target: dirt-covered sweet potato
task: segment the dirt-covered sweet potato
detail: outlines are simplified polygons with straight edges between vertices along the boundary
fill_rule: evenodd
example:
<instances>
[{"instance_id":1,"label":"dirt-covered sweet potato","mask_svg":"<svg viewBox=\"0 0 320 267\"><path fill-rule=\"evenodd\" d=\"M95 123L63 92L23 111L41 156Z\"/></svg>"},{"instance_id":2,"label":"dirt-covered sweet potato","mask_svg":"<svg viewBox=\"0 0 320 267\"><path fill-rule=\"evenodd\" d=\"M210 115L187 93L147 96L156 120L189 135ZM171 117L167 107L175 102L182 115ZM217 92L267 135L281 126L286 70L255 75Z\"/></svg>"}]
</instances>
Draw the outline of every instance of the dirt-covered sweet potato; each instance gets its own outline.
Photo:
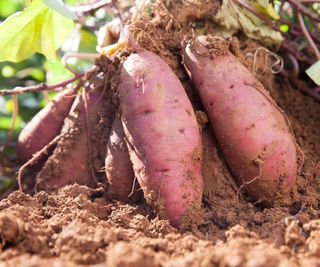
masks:
<instances>
[{"instance_id":1,"label":"dirt-covered sweet potato","mask_svg":"<svg viewBox=\"0 0 320 267\"><path fill-rule=\"evenodd\" d=\"M93 88L84 95L83 93L78 95L72 106L69 114L66 118L60 134L61 135L56 147L43 166L41 170L37 175L36 182L37 189L51 190L71 183L87 184L88 185L93 184L92 171L90 168L90 159L89 155L90 143L90 137L89 135L93 127L98 121L98 111L103 99L101 88Z\"/></svg>"},{"instance_id":2,"label":"dirt-covered sweet potato","mask_svg":"<svg viewBox=\"0 0 320 267\"><path fill-rule=\"evenodd\" d=\"M217 140L223 152L226 161L238 182L239 186L243 185L254 200L265 201L271 203L276 196L290 190L296 179L297 161L296 144L286 117L264 88L249 71L228 49L226 43L222 42L220 38L208 39L203 35L188 43L184 51L183 60L193 82L198 91L209 118Z\"/></svg>"},{"instance_id":3,"label":"dirt-covered sweet potato","mask_svg":"<svg viewBox=\"0 0 320 267\"><path fill-rule=\"evenodd\" d=\"M128 201L134 185L134 173L131 161L130 162L129 152L125 140L125 136L121 120L117 115L113 122L107 146L107 153L106 157L105 162L106 175L109 183L109 195L113 198L124 202Z\"/></svg>"},{"instance_id":4,"label":"dirt-covered sweet potato","mask_svg":"<svg viewBox=\"0 0 320 267\"><path fill-rule=\"evenodd\" d=\"M183 224L193 217L193 212L200 208L203 189L203 183L201 175L201 167L202 149L200 133L192 106L181 83L169 67L161 58L150 52L144 51L130 55L124 63L120 77L121 82L119 87L121 114L129 151L135 174L144 192L146 200L160 211L160 215L164 216L169 219L172 224L176 226Z\"/></svg>"},{"instance_id":5,"label":"dirt-covered sweet potato","mask_svg":"<svg viewBox=\"0 0 320 267\"><path fill-rule=\"evenodd\" d=\"M49 103L33 117L31 121L27 124L21 132L18 139L17 148L17 156L20 162L26 162L33 157L31 156L39 151L58 135L60 132L65 118L68 114L75 98L75 94L69 90L65 90L55 96L53 100Z\"/></svg>"}]
</instances>

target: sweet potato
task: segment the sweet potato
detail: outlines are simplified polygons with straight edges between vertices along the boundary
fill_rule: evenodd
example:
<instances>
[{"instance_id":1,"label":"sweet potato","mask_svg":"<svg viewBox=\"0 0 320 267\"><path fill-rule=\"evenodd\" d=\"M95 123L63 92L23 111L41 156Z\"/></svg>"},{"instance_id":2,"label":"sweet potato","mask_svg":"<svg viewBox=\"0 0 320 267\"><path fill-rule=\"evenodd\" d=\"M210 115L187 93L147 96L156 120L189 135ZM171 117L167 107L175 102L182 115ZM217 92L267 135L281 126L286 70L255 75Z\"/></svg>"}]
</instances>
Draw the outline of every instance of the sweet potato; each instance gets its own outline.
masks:
<instances>
[{"instance_id":1,"label":"sweet potato","mask_svg":"<svg viewBox=\"0 0 320 267\"><path fill-rule=\"evenodd\" d=\"M109 184L109 193L111 197L124 202L128 201L134 182L134 174L132 164L130 160L129 153L125 140L125 136L121 120L117 115L113 122L107 146L107 155L105 160L105 164L106 174Z\"/></svg>"},{"instance_id":2,"label":"sweet potato","mask_svg":"<svg viewBox=\"0 0 320 267\"><path fill-rule=\"evenodd\" d=\"M83 94L78 95L71 108L69 115L66 117L65 122L61 131L60 138L55 149L43 166L37 177L36 187L39 189L49 190L69 184L77 182L77 183L91 185L93 181L90 166L89 152L90 138L87 134L98 121L98 110L102 102L102 92L99 88L95 88L86 93L87 112L85 108L85 99Z\"/></svg>"},{"instance_id":3,"label":"sweet potato","mask_svg":"<svg viewBox=\"0 0 320 267\"><path fill-rule=\"evenodd\" d=\"M202 149L200 132L192 106L181 83L169 67L161 58L150 52L144 51L130 55L124 63L120 77L120 82L119 90L122 119L128 147L135 174L144 192L145 197L148 202L159 210L161 216L167 217L174 226L184 225L192 216L193 212L200 208L203 189L203 183L201 175L201 167Z\"/></svg>"},{"instance_id":4,"label":"sweet potato","mask_svg":"<svg viewBox=\"0 0 320 267\"><path fill-rule=\"evenodd\" d=\"M272 203L277 195L282 195L289 191L296 180L297 162L296 144L286 117L270 96L263 86L235 56L228 51L226 43L223 50L220 44L213 43L203 35L187 44L183 54L183 61L198 92L209 117L214 133L223 152L226 161L237 180L239 185L244 187L254 200Z\"/></svg>"},{"instance_id":5,"label":"sweet potato","mask_svg":"<svg viewBox=\"0 0 320 267\"><path fill-rule=\"evenodd\" d=\"M18 139L17 148L17 156L20 162L24 163L25 162L32 158L32 155L39 151L59 134L60 132L65 118L68 114L75 97L75 96L69 94L73 92L69 90L65 90L60 93L56 95L54 99L35 115L31 121L27 124L21 132Z\"/></svg>"},{"instance_id":6,"label":"sweet potato","mask_svg":"<svg viewBox=\"0 0 320 267\"><path fill-rule=\"evenodd\" d=\"M202 133L203 156L202 167L202 175L204 182L204 190L203 195L206 200L210 202L214 198L222 193L226 195L228 192L220 192L229 186L231 192L233 192L232 190L238 188L232 176L227 167L215 138L210 125L206 126L208 127L203 128Z\"/></svg>"}]
</instances>

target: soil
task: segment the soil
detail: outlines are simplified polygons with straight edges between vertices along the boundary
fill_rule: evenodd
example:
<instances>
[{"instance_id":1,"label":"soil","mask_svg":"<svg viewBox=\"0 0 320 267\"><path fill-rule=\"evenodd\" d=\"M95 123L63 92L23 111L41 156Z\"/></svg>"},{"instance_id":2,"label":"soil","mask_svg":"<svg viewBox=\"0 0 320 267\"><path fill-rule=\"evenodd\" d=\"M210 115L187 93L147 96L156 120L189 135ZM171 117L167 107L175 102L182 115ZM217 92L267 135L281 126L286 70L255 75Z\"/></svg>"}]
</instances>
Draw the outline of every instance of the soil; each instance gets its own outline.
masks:
<instances>
[{"instance_id":1,"label":"soil","mask_svg":"<svg viewBox=\"0 0 320 267\"><path fill-rule=\"evenodd\" d=\"M124 204L106 199L103 188L91 189L85 186L75 185L66 186L55 192L49 193L42 191L32 196L18 191L12 193L0 202L0 266L151 266L217 266L226 267L249 266L320 266L320 186L318 162L320 161L320 104L294 88L281 77L273 75L263 53L254 60L249 56L261 45L238 35L240 42L234 41L231 49L255 74L288 117L298 144L301 149L297 182L289 197L275 202L273 206L267 206L260 202L253 203L244 192L237 187L214 140L204 142L203 174L206 186L200 214L195 225L183 231L173 228L168 221L159 218L145 202L134 204ZM191 24L197 31L197 25L210 33L210 18L218 6L214 1L209 5L201 1L192 1L183 8L177 3L174 7L162 4L154 9L155 16L151 18L139 17L135 19L134 24L137 30L137 38L140 45L160 55L167 61L183 83L197 113L197 116L206 136L211 136L210 128L198 97L181 64L180 48L182 40L191 33L187 29Z\"/></svg>"}]
</instances>

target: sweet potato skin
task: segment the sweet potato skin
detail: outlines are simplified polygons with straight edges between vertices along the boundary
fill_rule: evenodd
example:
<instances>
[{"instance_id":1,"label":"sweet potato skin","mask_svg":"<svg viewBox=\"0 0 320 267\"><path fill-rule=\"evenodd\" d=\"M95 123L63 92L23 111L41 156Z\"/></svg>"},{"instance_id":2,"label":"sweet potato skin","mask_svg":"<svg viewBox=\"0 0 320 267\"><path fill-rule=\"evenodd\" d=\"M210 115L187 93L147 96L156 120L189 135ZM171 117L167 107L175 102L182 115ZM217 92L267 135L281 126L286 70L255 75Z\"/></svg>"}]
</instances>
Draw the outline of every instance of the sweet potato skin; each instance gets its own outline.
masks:
<instances>
[{"instance_id":1,"label":"sweet potato skin","mask_svg":"<svg viewBox=\"0 0 320 267\"><path fill-rule=\"evenodd\" d=\"M296 144L286 117L267 92L242 63L229 51L216 56L210 57L198 54L189 42L184 51L183 61L192 80L199 93L200 97L207 112L214 132L225 158L239 185L243 185L253 199L272 203L277 196L289 191L296 180L297 162ZM201 36L197 40L203 51L208 51L205 45L205 37Z\"/></svg>"},{"instance_id":2,"label":"sweet potato skin","mask_svg":"<svg viewBox=\"0 0 320 267\"><path fill-rule=\"evenodd\" d=\"M132 164L130 160L129 152L125 140L125 135L122 124L121 119L116 115L112 125L107 146L107 155L105 160L105 164L106 174L109 184L109 194L113 198L123 202L128 202L130 194L132 190L134 182L134 174Z\"/></svg>"},{"instance_id":3,"label":"sweet potato skin","mask_svg":"<svg viewBox=\"0 0 320 267\"><path fill-rule=\"evenodd\" d=\"M163 60L151 52L143 51L129 56L125 62L120 76L121 82L119 89L122 119L128 146L135 173L146 198L147 202L158 208L161 215L169 219L174 226L180 226L188 220L192 212L200 208L203 189L203 183L201 175L201 167L202 149L200 132L197 123L191 104L179 80Z\"/></svg>"},{"instance_id":4,"label":"sweet potato skin","mask_svg":"<svg viewBox=\"0 0 320 267\"><path fill-rule=\"evenodd\" d=\"M38 190L45 190L49 191L66 185L75 183L90 185L93 183L89 164L90 160L88 148L88 142L90 142L90 138L87 134L86 129L91 129L98 122L98 110L102 102L102 91L97 88L95 88L86 93L86 97L82 94L77 95L61 131L61 137L58 142L57 146L40 171L37 176L37 182L36 186ZM87 101L87 113L85 107L85 101Z\"/></svg>"},{"instance_id":5,"label":"sweet potato skin","mask_svg":"<svg viewBox=\"0 0 320 267\"><path fill-rule=\"evenodd\" d=\"M32 158L32 155L39 151L59 134L63 125L65 117L67 116L74 101L76 95L70 95L70 90L65 90L55 96L53 100L49 103L35 115L32 119L24 128L21 132L18 139L17 148L17 157L19 161L23 163L27 161Z\"/></svg>"}]
</instances>

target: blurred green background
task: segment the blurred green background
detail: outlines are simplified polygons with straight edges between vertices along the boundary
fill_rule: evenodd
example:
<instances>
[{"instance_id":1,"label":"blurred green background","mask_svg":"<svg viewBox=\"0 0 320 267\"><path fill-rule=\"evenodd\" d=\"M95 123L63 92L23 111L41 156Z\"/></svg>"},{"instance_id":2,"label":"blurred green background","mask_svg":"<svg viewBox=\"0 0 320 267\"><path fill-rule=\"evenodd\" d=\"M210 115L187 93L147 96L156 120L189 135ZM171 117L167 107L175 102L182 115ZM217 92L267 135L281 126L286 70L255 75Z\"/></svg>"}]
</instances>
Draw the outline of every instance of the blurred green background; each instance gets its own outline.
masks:
<instances>
[{"instance_id":1,"label":"blurred green background","mask_svg":"<svg viewBox=\"0 0 320 267\"><path fill-rule=\"evenodd\" d=\"M73 75L61 64L61 57L67 52L95 53L97 42L96 34L100 26L111 20L113 16L106 10L102 9L97 12L94 16L87 16L83 22L85 26L77 24L71 35L58 52L58 58L55 60L49 60L37 53L28 59L18 63L6 62L0 62L0 89L10 89L19 86L26 86L35 85L44 82L49 84L59 82ZM14 134L9 147L6 151L5 157L14 163L15 156L15 143L19 133L24 126L47 102L43 93L30 93L26 94L18 95L19 111L14 130ZM4 144L11 123L13 107L13 102L11 96L0 96L0 145ZM25 7L25 0L14 0L6 1L2 0L0 3L0 23L13 13L20 11ZM76 59L69 59L69 64L72 68L78 71L83 71L87 69L92 65L92 61ZM64 2L70 5L77 5L90 2L83 0L68 0ZM50 99L55 93L49 92Z\"/></svg>"}]
</instances>

